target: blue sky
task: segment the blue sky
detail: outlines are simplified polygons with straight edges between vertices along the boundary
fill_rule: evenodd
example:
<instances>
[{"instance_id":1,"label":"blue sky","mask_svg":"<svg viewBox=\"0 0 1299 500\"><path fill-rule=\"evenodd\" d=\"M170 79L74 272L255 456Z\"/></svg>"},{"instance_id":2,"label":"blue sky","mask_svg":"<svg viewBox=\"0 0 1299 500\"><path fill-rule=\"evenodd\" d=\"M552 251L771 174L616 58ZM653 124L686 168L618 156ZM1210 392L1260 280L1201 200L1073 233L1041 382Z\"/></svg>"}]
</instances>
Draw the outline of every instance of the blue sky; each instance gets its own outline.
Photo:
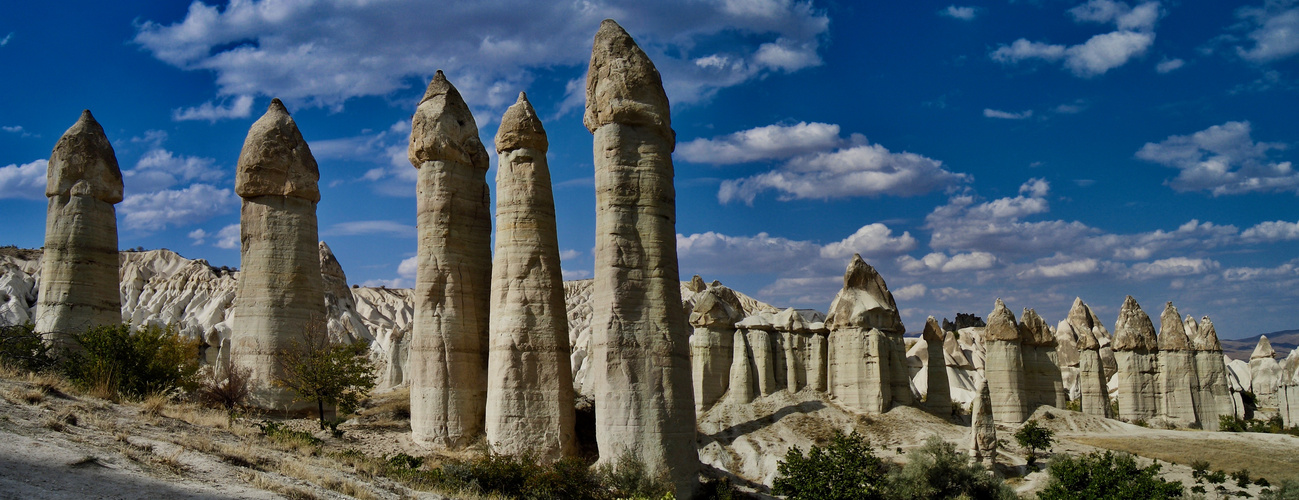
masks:
<instances>
[{"instance_id":1,"label":"blue sky","mask_svg":"<svg viewBox=\"0 0 1299 500\"><path fill-rule=\"evenodd\" d=\"M777 305L826 309L854 251L881 270L912 331L929 315L986 314L999 296L1015 311L1031 306L1054 324L1079 295L1110 322L1129 293L1156 319L1169 299L1185 314L1210 315L1225 338L1293 328L1299 316L1299 133L1299 6L1295 1L1195 2L1034 1L965 3L752 0L632 2L241 1L228 2L9 2L0 12L0 204L6 244L37 248L43 244L45 160L60 134L88 107L105 127L125 174L127 199L117 206L121 247L166 248L219 265L238 266L238 197L233 194L233 170L247 129L275 96L285 100L321 166L320 230L354 283L410 286L414 279L415 170L405 158L410 116L432 73L442 68L469 102L489 151L502 112L524 90L546 123L566 278L590 277L595 219L590 135L581 124L585 70L594 31L605 17L617 19L655 60L673 103L679 249L682 278L698 273Z\"/></svg>"}]
</instances>

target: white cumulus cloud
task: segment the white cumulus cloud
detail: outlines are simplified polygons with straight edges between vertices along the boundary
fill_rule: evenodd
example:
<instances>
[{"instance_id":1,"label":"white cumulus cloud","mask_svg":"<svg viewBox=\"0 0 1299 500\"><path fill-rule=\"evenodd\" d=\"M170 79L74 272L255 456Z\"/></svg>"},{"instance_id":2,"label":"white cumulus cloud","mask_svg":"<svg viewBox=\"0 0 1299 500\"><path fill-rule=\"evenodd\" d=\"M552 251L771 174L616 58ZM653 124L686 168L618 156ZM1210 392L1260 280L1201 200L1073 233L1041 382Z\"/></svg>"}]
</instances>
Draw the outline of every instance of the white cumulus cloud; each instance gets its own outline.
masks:
<instances>
[{"instance_id":1,"label":"white cumulus cloud","mask_svg":"<svg viewBox=\"0 0 1299 500\"><path fill-rule=\"evenodd\" d=\"M214 122L225 119L246 118L250 116L253 100L252 95L240 95L222 104L214 104L212 100L205 102L198 106L173 109L172 116L173 121L190 121L201 120Z\"/></svg>"},{"instance_id":2,"label":"white cumulus cloud","mask_svg":"<svg viewBox=\"0 0 1299 500\"><path fill-rule=\"evenodd\" d=\"M133 168L122 172L125 187L128 192L147 193L171 187L179 184L197 182L211 183L219 180L224 176L224 172L215 166L215 159L203 157L182 156L161 148L152 148L142 155Z\"/></svg>"},{"instance_id":3,"label":"white cumulus cloud","mask_svg":"<svg viewBox=\"0 0 1299 500\"><path fill-rule=\"evenodd\" d=\"M792 125L768 125L713 138L699 138L677 145L676 154L685 161L721 165L790 158L798 155L829 150L842 145L845 141L840 137L840 125L812 122L802 122Z\"/></svg>"},{"instance_id":4,"label":"white cumulus cloud","mask_svg":"<svg viewBox=\"0 0 1299 500\"><path fill-rule=\"evenodd\" d=\"M1209 191L1215 196L1260 192L1299 192L1299 174L1289 161L1274 161L1268 157L1270 151L1287 149L1284 143L1256 142L1251 138L1251 123L1232 121L1184 136L1173 135L1158 143L1146 143L1136 154L1136 158L1179 169L1178 175L1165 183L1177 191Z\"/></svg>"},{"instance_id":5,"label":"white cumulus cloud","mask_svg":"<svg viewBox=\"0 0 1299 500\"><path fill-rule=\"evenodd\" d=\"M1076 76L1086 78L1098 76L1123 65L1145 53L1153 43L1155 38L1154 28L1163 12L1158 2L1146 2L1133 7L1125 3L1108 0L1091 0L1086 3L1070 9L1069 13L1076 21L1112 24L1117 30L1095 35L1083 43L1070 46L1032 41L1022 38L1008 45L1001 45L989 54L990 58L1003 64L1014 64L1029 60L1042 60L1048 62L1063 62L1064 67Z\"/></svg>"},{"instance_id":6,"label":"white cumulus cloud","mask_svg":"<svg viewBox=\"0 0 1299 500\"><path fill-rule=\"evenodd\" d=\"M939 14L950 18L968 21L974 20L978 13L976 7L949 5L948 7L939 11Z\"/></svg>"},{"instance_id":7,"label":"white cumulus cloud","mask_svg":"<svg viewBox=\"0 0 1299 500\"><path fill-rule=\"evenodd\" d=\"M1241 8L1236 15L1250 25L1252 29L1247 35L1251 45L1236 47L1237 55L1252 62L1265 63L1286 59L1299 53L1299 7L1292 1L1265 1L1263 6Z\"/></svg>"},{"instance_id":8,"label":"white cumulus cloud","mask_svg":"<svg viewBox=\"0 0 1299 500\"><path fill-rule=\"evenodd\" d=\"M0 167L0 198L29 199L35 200L45 198L45 191L47 184L47 169L48 163L46 159L39 159L22 165L14 164Z\"/></svg>"},{"instance_id":9,"label":"white cumulus cloud","mask_svg":"<svg viewBox=\"0 0 1299 500\"><path fill-rule=\"evenodd\" d=\"M364 220L362 221L352 221L333 224L327 229L321 232L321 236L340 236L373 235L378 234L399 237L414 237L416 233L416 228L410 225L388 220Z\"/></svg>"},{"instance_id":10,"label":"white cumulus cloud","mask_svg":"<svg viewBox=\"0 0 1299 500\"><path fill-rule=\"evenodd\" d=\"M204 221L214 216L228 212L238 205L237 198L230 189L219 189L209 184L195 184L180 190L165 190L152 193L129 195L117 206L123 217L124 226L128 229L146 231L156 231L171 227L179 227Z\"/></svg>"},{"instance_id":11,"label":"white cumulus cloud","mask_svg":"<svg viewBox=\"0 0 1299 500\"><path fill-rule=\"evenodd\" d=\"M1020 120L1029 118L1033 116L1033 110L1027 110L1020 112L1010 112L992 109L988 108L983 110L983 115L988 118Z\"/></svg>"}]
</instances>

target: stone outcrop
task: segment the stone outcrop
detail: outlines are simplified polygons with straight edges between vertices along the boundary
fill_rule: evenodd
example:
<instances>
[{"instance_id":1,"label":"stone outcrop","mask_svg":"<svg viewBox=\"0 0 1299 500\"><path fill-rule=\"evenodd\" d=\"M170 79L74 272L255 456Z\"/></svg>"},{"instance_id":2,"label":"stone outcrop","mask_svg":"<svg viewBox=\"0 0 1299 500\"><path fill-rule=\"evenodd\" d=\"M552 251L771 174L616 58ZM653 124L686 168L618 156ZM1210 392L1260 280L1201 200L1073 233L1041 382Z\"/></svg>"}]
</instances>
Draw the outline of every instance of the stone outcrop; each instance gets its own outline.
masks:
<instances>
[{"instance_id":1,"label":"stone outcrop","mask_svg":"<svg viewBox=\"0 0 1299 500\"><path fill-rule=\"evenodd\" d=\"M993 310L987 317L988 325L984 335L985 361L984 373L994 402L992 410L997 423L1008 424L1018 424L1024 422L1031 411L1028 407L1026 380L1023 359L1022 342L1016 318L1000 299L997 299Z\"/></svg>"},{"instance_id":2,"label":"stone outcrop","mask_svg":"<svg viewBox=\"0 0 1299 500\"><path fill-rule=\"evenodd\" d=\"M1112 414L1107 386L1108 377L1106 368L1102 358L1101 339L1107 336L1104 325L1089 307L1080 298L1076 298L1066 318L1061 324L1062 331L1067 326L1070 334L1074 337L1078 356L1078 396L1082 412L1089 415L1111 418ZM1061 330L1057 331L1057 338L1061 338Z\"/></svg>"},{"instance_id":3,"label":"stone outcrop","mask_svg":"<svg viewBox=\"0 0 1299 500\"><path fill-rule=\"evenodd\" d=\"M302 342L304 332L323 332L327 322L320 262L316 207L320 199L318 166L296 124L279 99L273 99L265 114L251 126L239 155L234 190L242 199L240 224L241 236L241 278L238 283L234 305L231 344L231 361L252 371L253 399L260 407L278 410L298 410L311 406L301 402L295 404L292 392L272 384L279 373L274 354Z\"/></svg>"},{"instance_id":4,"label":"stone outcrop","mask_svg":"<svg viewBox=\"0 0 1299 500\"><path fill-rule=\"evenodd\" d=\"M573 455L576 450L574 400L567 319L551 180L546 154L549 145L542 123L522 92L517 102L504 113L495 140L499 160L496 181L496 233L492 267L486 421L485 436L493 451L515 455L531 453L539 460L550 461Z\"/></svg>"},{"instance_id":5,"label":"stone outcrop","mask_svg":"<svg viewBox=\"0 0 1299 500\"><path fill-rule=\"evenodd\" d=\"M490 164L473 115L455 88L439 70L429 85L414 114L408 153L411 164L418 169L417 194L418 255L414 302L414 320L410 345L411 415L412 437L417 443L447 448L468 445L483 433L485 414L491 266L491 225L490 196L485 176Z\"/></svg>"},{"instance_id":6,"label":"stone outcrop","mask_svg":"<svg viewBox=\"0 0 1299 500\"><path fill-rule=\"evenodd\" d=\"M1157 372L1158 342L1152 322L1133 297L1127 296L1121 307L1115 326L1113 348L1118 367L1117 378L1118 417L1127 420L1146 420L1161 414L1158 397L1158 377Z\"/></svg>"},{"instance_id":7,"label":"stone outcrop","mask_svg":"<svg viewBox=\"0 0 1299 500\"><path fill-rule=\"evenodd\" d=\"M972 410L971 439L970 449L973 458L989 467L995 464L997 453L996 423L994 417L994 406L991 392L988 384L985 379L980 378L977 382L976 389L977 397L974 402ZM989 322L990 326L992 319L990 316Z\"/></svg>"},{"instance_id":8,"label":"stone outcrop","mask_svg":"<svg viewBox=\"0 0 1299 500\"><path fill-rule=\"evenodd\" d=\"M592 326L597 424L596 435L601 459L612 464L627 451L637 451L652 475L663 473L675 484L677 497L691 496L697 484L698 461L687 322L682 306L676 249L674 172L671 158L676 136L670 125L669 105L658 70L628 34L613 20L604 20L595 36L587 79L584 125L593 133L596 199L595 283Z\"/></svg>"},{"instance_id":9,"label":"stone outcrop","mask_svg":"<svg viewBox=\"0 0 1299 500\"><path fill-rule=\"evenodd\" d=\"M742 319L742 308L734 300L734 293L719 283L711 287L705 287L697 296L689 320L694 330L690 338L693 390L697 412L704 412L724 396L729 388L730 375L735 353L736 323Z\"/></svg>"},{"instance_id":10,"label":"stone outcrop","mask_svg":"<svg viewBox=\"0 0 1299 500\"><path fill-rule=\"evenodd\" d=\"M341 265L327 244L322 240L319 244L319 257L326 308L327 327L331 338L337 341L349 343L361 340L373 343L374 339L368 327L356 311L357 304L348 285L346 276Z\"/></svg>"},{"instance_id":11,"label":"stone outcrop","mask_svg":"<svg viewBox=\"0 0 1299 500\"><path fill-rule=\"evenodd\" d=\"M1034 309L1025 308L1019 323L1025 380L1027 411L1031 414L1035 407L1045 405L1064 409L1067 399L1057 352L1057 343L1055 333Z\"/></svg>"},{"instance_id":12,"label":"stone outcrop","mask_svg":"<svg viewBox=\"0 0 1299 500\"><path fill-rule=\"evenodd\" d=\"M1061 373L1062 384L1068 400L1076 400L1080 399L1079 375L1080 355L1078 347L1079 341L1079 336L1067 319L1059 321L1055 329L1056 349L1056 360Z\"/></svg>"},{"instance_id":13,"label":"stone outcrop","mask_svg":"<svg viewBox=\"0 0 1299 500\"><path fill-rule=\"evenodd\" d=\"M1269 396L1275 393L1280 385L1280 366L1275 359L1276 353L1266 335L1262 335L1250 357L1249 368L1251 379L1250 389L1259 397Z\"/></svg>"},{"instance_id":14,"label":"stone outcrop","mask_svg":"<svg viewBox=\"0 0 1299 500\"><path fill-rule=\"evenodd\" d=\"M931 315L926 322L925 328L922 333L922 340L926 345L927 360L925 364L926 382L925 399L923 405L926 410L933 414L943 417L949 417L952 413L952 400L950 387L948 383L947 366L944 350L945 337L940 325Z\"/></svg>"},{"instance_id":15,"label":"stone outcrop","mask_svg":"<svg viewBox=\"0 0 1299 500\"><path fill-rule=\"evenodd\" d=\"M829 329L829 357L828 384L831 393L843 405L863 411L880 413L888 410L897 399L893 393L898 385L891 380L898 369L906 380L905 352L900 360L894 362L892 334L900 336L904 329L894 300L881 276L858 255L854 255L845 272L844 285L832 302L824 325ZM910 396L909 382L903 379L908 396ZM896 369L892 366L896 363L901 365Z\"/></svg>"},{"instance_id":16,"label":"stone outcrop","mask_svg":"<svg viewBox=\"0 0 1299 500\"><path fill-rule=\"evenodd\" d=\"M44 250L34 330L58 345L69 341L71 335L99 325L120 323L121 317L118 284L118 240L114 205L123 200L123 181L113 148L103 129L87 109L80 117L58 140L48 160L46 195L48 199ZM17 304L12 304L10 316L17 318Z\"/></svg>"},{"instance_id":17,"label":"stone outcrop","mask_svg":"<svg viewBox=\"0 0 1299 500\"><path fill-rule=\"evenodd\" d=\"M1197 409L1199 405L1200 393L1200 382L1196 371L1194 357L1190 341L1179 313L1172 303L1168 302L1161 316L1161 322L1158 340L1158 369L1157 398L1161 398L1160 405L1162 415L1181 425L1191 425L1199 422Z\"/></svg>"},{"instance_id":18,"label":"stone outcrop","mask_svg":"<svg viewBox=\"0 0 1299 500\"><path fill-rule=\"evenodd\" d=\"M1205 315L1198 324L1197 335L1191 339L1192 343L1194 365L1199 384L1199 405L1197 411L1197 417L1203 429L1211 431L1219 429L1219 415L1231 415L1235 412L1222 348L1211 319Z\"/></svg>"}]
</instances>

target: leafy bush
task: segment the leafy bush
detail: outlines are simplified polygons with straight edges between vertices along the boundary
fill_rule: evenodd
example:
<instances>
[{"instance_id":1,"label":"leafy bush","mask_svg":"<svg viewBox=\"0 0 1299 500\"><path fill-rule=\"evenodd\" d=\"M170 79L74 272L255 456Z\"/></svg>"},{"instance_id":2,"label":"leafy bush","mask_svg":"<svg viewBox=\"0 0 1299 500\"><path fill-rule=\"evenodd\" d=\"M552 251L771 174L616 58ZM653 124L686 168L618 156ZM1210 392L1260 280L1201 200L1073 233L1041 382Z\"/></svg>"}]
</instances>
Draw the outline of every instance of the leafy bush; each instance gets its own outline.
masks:
<instances>
[{"instance_id":1,"label":"leafy bush","mask_svg":"<svg viewBox=\"0 0 1299 500\"><path fill-rule=\"evenodd\" d=\"M1192 477L1196 479L1198 483L1207 475L1210 464L1204 460L1196 460L1191 463L1192 473Z\"/></svg>"},{"instance_id":2,"label":"leafy bush","mask_svg":"<svg viewBox=\"0 0 1299 500\"><path fill-rule=\"evenodd\" d=\"M1204 475L1205 479L1211 484L1222 484L1226 481L1227 475L1224 471L1220 470L1216 470L1211 473Z\"/></svg>"},{"instance_id":3,"label":"leafy bush","mask_svg":"<svg viewBox=\"0 0 1299 500\"><path fill-rule=\"evenodd\" d=\"M1299 500L1299 481L1289 480L1284 481L1274 489L1270 489L1270 491L1260 492L1259 496L1260 500Z\"/></svg>"},{"instance_id":4,"label":"leafy bush","mask_svg":"<svg viewBox=\"0 0 1299 500\"><path fill-rule=\"evenodd\" d=\"M621 455L612 463L605 463L596 468L595 474L597 480L611 491L615 498L659 498L671 492L672 486L667 477L661 477L652 476L646 466L641 460L638 455L631 451L627 451Z\"/></svg>"},{"instance_id":5,"label":"leafy bush","mask_svg":"<svg viewBox=\"0 0 1299 500\"><path fill-rule=\"evenodd\" d=\"M1220 415L1219 419L1220 423L1219 427L1221 431L1232 432L1243 432L1289 434L1295 436L1299 436L1299 426L1285 427L1283 418L1279 415L1274 415L1266 421L1262 421L1255 419L1246 420L1232 415Z\"/></svg>"},{"instance_id":6,"label":"leafy bush","mask_svg":"<svg viewBox=\"0 0 1299 500\"><path fill-rule=\"evenodd\" d=\"M942 498L1004 499L1017 499L1014 491L965 454L957 451L956 446L932 435L923 446L908 453L908 461L904 466L889 473L887 477L888 490L885 494L886 498L902 500Z\"/></svg>"},{"instance_id":7,"label":"leafy bush","mask_svg":"<svg viewBox=\"0 0 1299 500\"><path fill-rule=\"evenodd\" d=\"M796 447L790 449L783 460L778 463L778 474L773 485L773 493L786 496L792 500L814 499L835 500L861 499L865 500L885 498L885 481L889 466L875 455L862 436L854 431L847 436L837 431L827 447L812 446L806 456Z\"/></svg>"},{"instance_id":8,"label":"leafy bush","mask_svg":"<svg viewBox=\"0 0 1299 500\"><path fill-rule=\"evenodd\" d=\"M265 421L256 425L262 431L262 435L272 440L288 444L311 446L319 446L324 443L319 439L313 436L310 432L294 430L279 422L273 421Z\"/></svg>"},{"instance_id":9,"label":"leafy bush","mask_svg":"<svg viewBox=\"0 0 1299 500\"><path fill-rule=\"evenodd\" d=\"M1081 456L1057 456L1051 463L1048 469L1050 477L1047 487L1037 495L1040 500L1060 500L1081 498L1116 500L1161 499L1181 497L1184 491L1181 482L1169 482L1157 476L1161 466L1156 463L1144 468L1139 468L1131 455L1106 452L1095 452Z\"/></svg>"},{"instance_id":10,"label":"leafy bush","mask_svg":"<svg viewBox=\"0 0 1299 500\"><path fill-rule=\"evenodd\" d=\"M195 394L201 402L207 405L224 409L231 415L244 405L247 398L251 393L251 376L252 372L250 368L237 366L227 359L218 367L211 367L204 371L198 382L198 387Z\"/></svg>"},{"instance_id":11,"label":"leafy bush","mask_svg":"<svg viewBox=\"0 0 1299 500\"><path fill-rule=\"evenodd\" d=\"M310 327L301 332L301 336L293 341L288 348L278 351L275 355L278 371L274 383L295 393L297 400L317 403L320 428L326 430L325 406L336 406L340 413L352 413L375 385L375 364L369 357L369 342L341 343L333 342L324 328Z\"/></svg>"},{"instance_id":12,"label":"leafy bush","mask_svg":"<svg viewBox=\"0 0 1299 500\"><path fill-rule=\"evenodd\" d=\"M1053 443L1053 433L1051 430L1041 426L1036 420L1029 420L1017 430L1014 436L1020 446L1029 449L1026 458L1029 467L1036 463L1036 451L1049 449Z\"/></svg>"},{"instance_id":13,"label":"leafy bush","mask_svg":"<svg viewBox=\"0 0 1299 500\"><path fill-rule=\"evenodd\" d=\"M191 390L197 386L199 341L182 336L170 327L162 328L152 325L133 332L129 323L94 327L72 337L76 347L66 350L61 357L64 372L72 382L101 396L112 398L122 395L139 398L149 394L170 392L177 389Z\"/></svg>"},{"instance_id":14,"label":"leafy bush","mask_svg":"<svg viewBox=\"0 0 1299 500\"><path fill-rule=\"evenodd\" d=\"M25 324L0 327L0 362L12 367L34 372L51 368L54 364L54 358L48 344L43 340L42 336L34 331L34 325L30 322Z\"/></svg>"},{"instance_id":15,"label":"leafy bush","mask_svg":"<svg viewBox=\"0 0 1299 500\"><path fill-rule=\"evenodd\" d=\"M1231 478L1235 481L1237 486L1241 488L1247 488L1251 483L1251 478L1248 469L1243 469L1241 470L1230 474Z\"/></svg>"}]
</instances>

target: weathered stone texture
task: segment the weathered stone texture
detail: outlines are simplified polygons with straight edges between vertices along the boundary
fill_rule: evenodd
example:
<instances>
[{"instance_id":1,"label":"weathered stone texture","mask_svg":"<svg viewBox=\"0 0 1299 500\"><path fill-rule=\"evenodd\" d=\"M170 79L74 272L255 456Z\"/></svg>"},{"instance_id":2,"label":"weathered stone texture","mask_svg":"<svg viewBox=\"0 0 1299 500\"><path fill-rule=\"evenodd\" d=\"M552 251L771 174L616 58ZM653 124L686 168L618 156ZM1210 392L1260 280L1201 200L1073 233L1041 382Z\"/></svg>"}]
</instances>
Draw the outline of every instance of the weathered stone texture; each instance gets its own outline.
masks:
<instances>
[{"instance_id":1,"label":"weathered stone texture","mask_svg":"<svg viewBox=\"0 0 1299 500\"><path fill-rule=\"evenodd\" d=\"M987 318L988 325L984 335L985 351L985 375L993 400L993 413L997 422L1004 424L1016 424L1024 422L1029 413L1022 344L1018 325L1013 314L1000 299L997 299L993 310Z\"/></svg>"},{"instance_id":2,"label":"weathered stone texture","mask_svg":"<svg viewBox=\"0 0 1299 500\"><path fill-rule=\"evenodd\" d=\"M1197 410L1200 397L1200 385L1196 370L1193 351L1182 320L1179 313L1172 303L1168 302L1161 316L1160 334L1158 340L1159 354L1158 385L1161 414L1181 425L1190 425L1198 422Z\"/></svg>"},{"instance_id":3,"label":"weathered stone texture","mask_svg":"<svg viewBox=\"0 0 1299 500\"><path fill-rule=\"evenodd\" d=\"M1118 366L1117 394L1119 409L1118 417L1127 420L1144 420L1160 415L1157 367L1158 357L1158 342L1152 322L1133 297L1127 296L1121 308L1115 324L1114 353Z\"/></svg>"},{"instance_id":4,"label":"weathered stone texture","mask_svg":"<svg viewBox=\"0 0 1299 500\"><path fill-rule=\"evenodd\" d=\"M44 252L38 284L38 302L35 317L35 330L58 344L68 341L71 335L99 325L120 323L122 319L118 269L119 265L117 228L114 204L123 200L123 181L114 151L102 128L87 109L80 117L58 140L48 160L46 195L48 199Z\"/></svg>"},{"instance_id":5,"label":"weathered stone texture","mask_svg":"<svg viewBox=\"0 0 1299 500\"><path fill-rule=\"evenodd\" d=\"M264 408L280 410L299 410L311 406L301 402L294 404L291 391L272 384L278 373L274 354L301 341L303 332L312 330L323 331L326 327L326 308L320 262L316 207L320 197L317 185L319 174L317 165L296 124L280 101L274 98L265 114L252 125L243 145L237 167L235 191L242 198L241 219L241 272L236 291L231 338L231 361L252 370L255 402Z\"/></svg>"},{"instance_id":6,"label":"weathered stone texture","mask_svg":"<svg viewBox=\"0 0 1299 500\"><path fill-rule=\"evenodd\" d=\"M864 411L877 412L887 411L893 404L911 404L911 392L901 335L905 331L895 302L882 277L858 255L854 255L845 272L844 285L832 302L824 324L829 330L829 391L844 404Z\"/></svg>"},{"instance_id":7,"label":"weathered stone texture","mask_svg":"<svg viewBox=\"0 0 1299 500\"><path fill-rule=\"evenodd\" d=\"M413 166L418 169L417 192L418 253L409 372L411 383L411 422L413 439L418 443L442 447L467 446L481 435L485 424L487 359L491 271L491 226L490 197L485 175L490 165L475 120L459 93L440 70L433 78L414 115L408 155Z\"/></svg>"},{"instance_id":8,"label":"weathered stone texture","mask_svg":"<svg viewBox=\"0 0 1299 500\"><path fill-rule=\"evenodd\" d=\"M542 123L522 92L515 104L506 109L495 139L499 160L496 181L496 233L491 286L487 398L485 434L495 452L517 455L527 453L547 462L576 453L574 401L567 316L550 174L546 155L548 144Z\"/></svg>"},{"instance_id":9,"label":"weathered stone texture","mask_svg":"<svg viewBox=\"0 0 1299 500\"><path fill-rule=\"evenodd\" d=\"M930 315L922 334L922 339L926 343L927 359L925 366L926 374L926 398L924 404L925 409L933 414L944 417L950 416L952 412L952 404L951 391L948 383L947 370L944 352L944 345L945 337L938 322Z\"/></svg>"},{"instance_id":10,"label":"weathered stone texture","mask_svg":"<svg viewBox=\"0 0 1299 500\"><path fill-rule=\"evenodd\" d=\"M974 402L972 410L971 441L970 449L974 459L990 467L996 461L997 451L996 423L994 417L993 398L990 389L986 380L981 378L976 383L976 389L977 397Z\"/></svg>"},{"instance_id":11,"label":"weathered stone texture","mask_svg":"<svg viewBox=\"0 0 1299 500\"><path fill-rule=\"evenodd\" d=\"M1192 341L1195 368L1200 385L1199 408L1196 416L1204 429L1212 431L1219 429L1219 415L1231 415L1235 413L1225 360L1215 328L1210 318L1205 315L1198 325L1198 334Z\"/></svg>"},{"instance_id":12,"label":"weathered stone texture","mask_svg":"<svg viewBox=\"0 0 1299 500\"><path fill-rule=\"evenodd\" d=\"M689 320L694 329L690 339L692 376L696 410L700 412L706 411L724 395L729 387L730 374L734 351L735 323L741 319L742 309L727 302L720 283L716 288L700 290Z\"/></svg>"},{"instance_id":13,"label":"weathered stone texture","mask_svg":"<svg viewBox=\"0 0 1299 500\"><path fill-rule=\"evenodd\" d=\"M652 474L666 473L676 486L678 498L690 496L697 484L698 460L690 360L689 331L682 305L676 249L674 173L671 156L675 144L668 104L659 73L644 52L616 22L606 19L595 36L587 79L584 125L593 133L596 197L595 285L592 327L598 447L603 461L612 462L629 450L637 452Z\"/></svg>"},{"instance_id":14,"label":"weathered stone texture","mask_svg":"<svg viewBox=\"0 0 1299 500\"><path fill-rule=\"evenodd\" d=\"M1055 334L1040 315L1033 309L1025 308L1019 322L1023 358L1028 407L1026 411L1031 413L1036 406L1046 405L1064 409L1067 399L1061 370L1058 362L1057 343Z\"/></svg>"}]
</instances>

